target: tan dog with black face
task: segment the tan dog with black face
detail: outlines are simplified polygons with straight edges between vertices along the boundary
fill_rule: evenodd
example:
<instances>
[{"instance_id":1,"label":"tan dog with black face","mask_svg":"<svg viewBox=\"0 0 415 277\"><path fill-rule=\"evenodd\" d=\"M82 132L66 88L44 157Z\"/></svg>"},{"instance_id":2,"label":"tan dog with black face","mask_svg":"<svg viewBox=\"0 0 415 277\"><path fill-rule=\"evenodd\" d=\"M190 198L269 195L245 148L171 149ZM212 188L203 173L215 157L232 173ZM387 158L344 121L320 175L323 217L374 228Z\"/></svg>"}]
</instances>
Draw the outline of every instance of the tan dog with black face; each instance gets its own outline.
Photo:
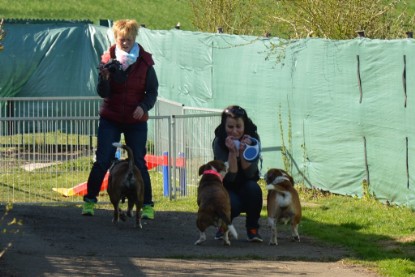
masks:
<instances>
[{"instance_id":1,"label":"tan dog with black face","mask_svg":"<svg viewBox=\"0 0 415 277\"><path fill-rule=\"evenodd\" d=\"M138 226L142 229L141 220L141 209L143 205L144 191L144 183L140 172L134 163L134 159L132 151L128 146L117 143L113 143L113 146L125 149L128 154L127 159L115 162L111 167L109 171L108 187L107 190L111 202L114 208L113 223L118 223L119 219L126 221L126 216L132 217L132 211L135 204L136 210L136 217L134 227ZM120 201L125 202L126 197L128 200L128 206L127 213L123 212L119 206Z\"/></svg>"},{"instance_id":2,"label":"tan dog with black face","mask_svg":"<svg viewBox=\"0 0 415 277\"><path fill-rule=\"evenodd\" d=\"M222 180L227 171L227 166L223 161L215 160L207 163L199 168L199 176L202 175L202 176L199 182L197 199L197 203L199 207L197 217L196 225L200 232L200 237L195 243L195 245L199 245L206 240L206 236L205 231L208 227L213 225L217 227L221 227L225 231L224 236L224 245L230 245L229 232L231 232L234 238L238 238L237 232L231 222L231 208L229 195L223 184Z\"/></svg>"},{"instance_id":3,"label":"tan dog with black face","mask_svg":"<svg viewBox=\"0 0 415 277\"><path fill-rule=\"evenodd\" d=\"M289 222L291 223L292 240L296 240L301 241L298 232L298 225L300 222L302 214L298 192L294 189L294 180L286 171L274 168L269 170L264 177L267 184L266 189L268 190L267 201L268 223L272 231L271 238L269 244L272 245L278 245L277 238L277 225L280 220L285 224Z\"/></svg>"}]
</instances>

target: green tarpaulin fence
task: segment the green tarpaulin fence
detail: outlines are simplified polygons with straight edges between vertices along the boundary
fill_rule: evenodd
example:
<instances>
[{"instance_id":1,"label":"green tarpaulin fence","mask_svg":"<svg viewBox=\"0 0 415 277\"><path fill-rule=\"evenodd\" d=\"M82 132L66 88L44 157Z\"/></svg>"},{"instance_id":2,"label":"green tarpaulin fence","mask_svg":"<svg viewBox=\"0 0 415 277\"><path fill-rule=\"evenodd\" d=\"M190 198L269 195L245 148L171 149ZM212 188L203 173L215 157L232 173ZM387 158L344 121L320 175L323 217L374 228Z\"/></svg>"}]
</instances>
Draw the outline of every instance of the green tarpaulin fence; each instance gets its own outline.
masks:
<instances>
[{"instance_id":1,"label":"green tarpaulin fence","mask_svg":"<svg viewBox=\"0 0 415 277\"><path fill-rule=\"evenodd\" d=\"M415 43L413 39L390 40L374 40L366 38L339 41L323 39L308 39L287 41L278 39L183 31L175 29L167 31L141 28L137 41L153 55L160 84L160 96L190 106L213 108L222 108L231 104L242 105L257 124L264 148L270 150L285 144L292 158L291 162L292 172L296 180L310 186L340 194L363 196L363 180L369 181L369 189L379 200L415 208L414 190L415 163L414 134L415 110ZM9 24L5 26L7 34L3 43L5 48L0 54L0 96L32 97L37 96L94 96L99 57L113 40L110 29L85 23L40 24ZM263 173L270 167L285 167L280 151L264 151Z\"/></svg>"}]
</instances>

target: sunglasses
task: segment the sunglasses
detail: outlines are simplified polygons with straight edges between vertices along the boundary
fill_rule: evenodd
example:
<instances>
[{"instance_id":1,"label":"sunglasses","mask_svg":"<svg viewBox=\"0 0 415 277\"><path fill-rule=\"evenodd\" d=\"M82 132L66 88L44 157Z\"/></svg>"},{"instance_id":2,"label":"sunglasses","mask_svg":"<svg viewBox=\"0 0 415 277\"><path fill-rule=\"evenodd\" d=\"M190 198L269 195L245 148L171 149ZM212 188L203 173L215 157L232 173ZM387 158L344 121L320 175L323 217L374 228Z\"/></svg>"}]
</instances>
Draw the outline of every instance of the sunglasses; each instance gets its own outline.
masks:
<instances>
[{"instance_id":1,"label":"sunglasses","mask_svg":"<svg viewBox=\"0 0 415 277\"><path fill-rule=\"evenodd\" d=\"M246 111L242 108L238 106L235 106L229 109L227 109L224 111L225 113L235 117L241 117L246 116Z\"/></svg>"}]
</instances>

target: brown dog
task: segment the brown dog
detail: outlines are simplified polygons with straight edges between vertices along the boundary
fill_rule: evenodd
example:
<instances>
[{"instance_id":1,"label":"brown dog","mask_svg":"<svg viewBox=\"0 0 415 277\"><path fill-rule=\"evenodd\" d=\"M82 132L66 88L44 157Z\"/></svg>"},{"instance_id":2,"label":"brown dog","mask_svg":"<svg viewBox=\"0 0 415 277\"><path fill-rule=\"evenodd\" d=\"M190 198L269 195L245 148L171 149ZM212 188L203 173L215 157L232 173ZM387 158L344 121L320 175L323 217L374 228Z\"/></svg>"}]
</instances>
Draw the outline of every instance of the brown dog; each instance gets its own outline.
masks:
<instances>
[{"instance_id":1,"label":"brown dog","mask_svg":"<svg viewBox=\"0 0 415 277\"><path fill-rule=\"evenodd\" d=\"M197 217L196 225L200 232L200 237L195 243L195 245L199 245L206 240L205 230L211 225L222 228L225 231L224 236L224 245L230 245L229 232L231 232L234 238L238 238L237 232L231 222L231 208L229 194L223 185L222 180L227 170L227 166L223 161L215 160L203 165L199 168L199 176L202 175L198 188L197 203L199 207Z\"/></svg>"},{"instance_id":2,"label":"brown dog","mask_svg":"<svg viewBox=\"0 0 415 277\"><path fill-rule=\"evenodd\" d=\"M135 204L136 208L136 219L133 227L139 226L142 229L141 220L141 209L143 205L144 189L144 183L140 172L134 164L134 159L132 151L128 146L117 143L113 143L113 146L125 149L128 154L127 159L115 162L111 167L109 171L108 187L107 190L111 202L114 208L113 223L118 223L119 219L126 221L126 216L132 217L132 211ZM120 201L125 202L126 197L128 200L128 206L127 213L123 212L119 206Z\"/></svg>"},{"instance_id":3,"label":"brown dog","mask_svg":"<svg viewBox=\"0 0 415 277\"><path fill-rule=\"evenodd\" d=\"M277 238L277 225L280 220L285 223L291 222L292 241L296 240L301 241L298 232L298 225L300 222L302 214L298 192L295 190L293 178L284 170L274 168L269 170L268 171L265 176L265 180L267 184L266 189L268 190L267 201L268 223L272 231L271 238L269 244L272 245L278 245Z\"/></svg>"}]
</instances>

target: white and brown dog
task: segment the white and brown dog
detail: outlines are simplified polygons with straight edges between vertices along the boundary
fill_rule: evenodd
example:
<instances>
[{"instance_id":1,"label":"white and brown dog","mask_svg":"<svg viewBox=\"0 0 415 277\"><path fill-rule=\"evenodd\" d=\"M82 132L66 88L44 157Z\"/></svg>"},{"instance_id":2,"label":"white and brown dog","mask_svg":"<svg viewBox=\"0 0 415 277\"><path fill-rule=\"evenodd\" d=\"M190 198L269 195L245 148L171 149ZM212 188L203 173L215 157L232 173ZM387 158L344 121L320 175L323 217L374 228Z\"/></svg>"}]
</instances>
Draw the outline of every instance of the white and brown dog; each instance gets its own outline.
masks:
<instances>
[{"instance_id":1,"label":"white and brown dog","mask_svg":"<svg viewBox=\"0 0 415 277\"><path fill-rule=\"evenodd\" d=\"M119 219L126 221L126 216L132 217L132 212L135 205L136 208L136 219L135 217L134 227L138 226L142 229L141 220L141 209L143 205L144 197L144 183L140 172L134 163L134 159L132 151L128 146L117 143L113 143L113 147L122 148L128 152L127 159L114 162L109 171L108 187L107 190L110 200L114 208L113 223L118 223ZM125 202L126 197L128 200L128 206L127 213L121 210L120 206L120 201Z\"/></svg>"},{"instance_id":2,"label":"white and brown dog","mask_svg":"<svg viewBox=\"0 0 415 277\"><path fill-rule=\"evenodd\" d=\"M200 232L200 237L195 243L195 245L199 245L206 240L205 230L211 225L222 228L225 231L224 236L224 245L230 245L229 232L231 232L232 236L237 239L238 237L237 233L231 221L231 208L229 195L223 184L222 180L227 171L227 166L223 161L215 160L203 165L199 168L199 176L202 175L202 176L199 182L197 198L198 209L196 225Z\"/></svg>"},{"instance_id":3,"label":"white and brown dog","mask_svg":"<svg viewBox=\"0 0 415 277\"><path fill-rule=\"evenodd\" d=\"M298 226L302 217L301 205L298 193L294 187L294 180L286 171L274 168L269 170L265 175L264 178L267 184L266 189L268 190L267 201L268 223L272 231L271 238L269 244L272 245L278 245L277 238L277 225L280 221L286 224L289 222L291 223L292 240L300 241L298 230Z\"/></svg>"}]
</instances>

